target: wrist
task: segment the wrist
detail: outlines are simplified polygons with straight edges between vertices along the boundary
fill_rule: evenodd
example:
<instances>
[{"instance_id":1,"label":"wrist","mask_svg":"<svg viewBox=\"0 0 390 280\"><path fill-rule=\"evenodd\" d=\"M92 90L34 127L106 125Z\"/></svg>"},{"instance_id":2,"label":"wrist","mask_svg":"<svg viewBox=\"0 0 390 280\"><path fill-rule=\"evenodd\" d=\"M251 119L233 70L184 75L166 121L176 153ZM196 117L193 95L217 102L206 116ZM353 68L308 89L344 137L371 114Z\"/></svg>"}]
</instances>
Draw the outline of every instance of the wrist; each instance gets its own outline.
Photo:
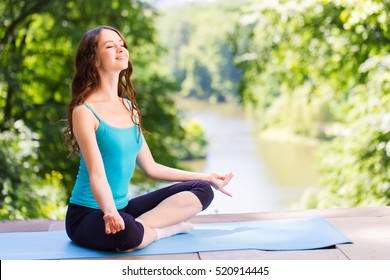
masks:
<instances>
[{"instance_id":1,"label":"wrist","mask_svg":"<svg viewBox=\"0 0 390 280\"><path fill-rule=\"evenodd\" d=\"M211 183L213 179L213 175L211 174L202 174L201 179L201 180L206 181L210 183Z\"/></svg>"},{"instance_id":2,"label":"wrist","mask_svg":"<svg viewBox=\"0 0 390 280\"><path fill-rule=\"evenodd\" d=\"M105 216L110 214L114 214L117 210L115 207L114 208L110 208L103 210L102 211L104 215Z\"/></svg>"}]
</instances>

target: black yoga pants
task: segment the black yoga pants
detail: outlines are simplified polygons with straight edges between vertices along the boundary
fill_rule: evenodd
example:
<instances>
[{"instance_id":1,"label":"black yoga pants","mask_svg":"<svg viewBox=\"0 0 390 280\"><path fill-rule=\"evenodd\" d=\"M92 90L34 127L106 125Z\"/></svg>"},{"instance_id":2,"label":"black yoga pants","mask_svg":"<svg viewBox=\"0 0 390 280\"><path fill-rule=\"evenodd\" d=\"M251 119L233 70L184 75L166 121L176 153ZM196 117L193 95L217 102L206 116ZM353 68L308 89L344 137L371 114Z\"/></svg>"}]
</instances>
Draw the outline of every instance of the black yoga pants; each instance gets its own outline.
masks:
<instances>
[{"instance_id":1,"label":"black yoga pants","mask_svg":"<svg viewBox=\"0 0 390 280\"><path fill-rule=\"evenodd\" d=\"M70 239L79 245L93 249L100 250L118 250L122 251L132 249L140 245L143 239L144 231L143 225L134 219L154 208L161 202L167 198L177 193L184 191L189 191L196 195L202 204L202 210L206 209L210 204L213 199L214 195L209 183L198 180L196 181L190 181L182 182L163 188L159 189L138 197L131 199L126 207L118 211L124 220L125 224L125 230L120 231L115 234L106 234L103 213L100 209L94 209L70 203L66 215L66 230Z\"/></svg>"}]
</instances>

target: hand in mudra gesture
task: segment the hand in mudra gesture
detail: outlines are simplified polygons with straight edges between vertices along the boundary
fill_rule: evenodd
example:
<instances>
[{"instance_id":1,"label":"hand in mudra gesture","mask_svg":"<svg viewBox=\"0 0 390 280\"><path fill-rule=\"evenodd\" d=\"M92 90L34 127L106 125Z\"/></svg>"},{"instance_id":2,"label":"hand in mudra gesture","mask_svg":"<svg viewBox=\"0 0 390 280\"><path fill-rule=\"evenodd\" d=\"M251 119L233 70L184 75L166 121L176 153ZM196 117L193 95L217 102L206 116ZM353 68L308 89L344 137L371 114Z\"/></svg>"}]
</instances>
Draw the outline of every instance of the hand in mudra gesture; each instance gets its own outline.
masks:
<instances>
[{"instance_id":1,"label":"hand in mudra gesture","mask_svg":"<svg viewBox=\"0 0 390 280\"><path fill-rule=\"evenodd\" d=\"M113 212L115 213L110 212L104 215L103 218L105 222L105 230L106 234L114 234L120 231L125 229L125 226L123 218L122 218L118 212L119 211Z\"/></svg>"},{"instance_id":2,"label":"hand in mudra gesture","mask_svg":"<svg viewBox=\"0 0 390 280\"><path fill-rule=\"evenodd\" d=\"M216 173L212 173L211 172L209 181L211 185L211 186L225 194L231 197L232 197L232 194L226 190L225 191L225 187L230 181L233 177L234 175L231 171L224 176L220 175Z\"/></svg>"}]
</instances>

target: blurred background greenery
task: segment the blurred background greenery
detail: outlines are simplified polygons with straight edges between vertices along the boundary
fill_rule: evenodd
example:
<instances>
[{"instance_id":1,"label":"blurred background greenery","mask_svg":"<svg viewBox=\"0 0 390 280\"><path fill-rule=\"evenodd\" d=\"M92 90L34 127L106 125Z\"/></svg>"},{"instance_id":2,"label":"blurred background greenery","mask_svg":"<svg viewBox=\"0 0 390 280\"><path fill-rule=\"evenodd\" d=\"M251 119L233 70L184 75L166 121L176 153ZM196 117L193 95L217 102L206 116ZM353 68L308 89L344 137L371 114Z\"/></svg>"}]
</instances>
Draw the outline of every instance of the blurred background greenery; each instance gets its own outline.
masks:
<instances>
[{"instance_id":1,"label":"blurred background greenery","mask_svg":"<svg viewBox=\"0 0 390 280\"><path fill-rule=\"evenodd\" d=\"M257 136L263 145L263 155L267 156L267 142L291 142L314 143L317 158L320 188L304 194L297 204L298 208L316 208L390 205L390 0L364 0L224 1L147 1L125 0L99 1L25 0L0 0L0 219L63 218L78 166L78 157L69 157L62 138L66 105L69 100L74 56L78 42L85 31L99 25L110 25L120 30L128 40L131 58L135 68L134 80L139 104L144 115L144 128L151 132L147 139L157 161L172 166L179 166L182 159L190 160L207 157L207 141L201 126L194 120L181 118L176 101L177 97L201 99L210 103L231 103L241 107L256 123ZM156 186L136 170L132 183L142 192Z\"/></svg>"}]
</instances>

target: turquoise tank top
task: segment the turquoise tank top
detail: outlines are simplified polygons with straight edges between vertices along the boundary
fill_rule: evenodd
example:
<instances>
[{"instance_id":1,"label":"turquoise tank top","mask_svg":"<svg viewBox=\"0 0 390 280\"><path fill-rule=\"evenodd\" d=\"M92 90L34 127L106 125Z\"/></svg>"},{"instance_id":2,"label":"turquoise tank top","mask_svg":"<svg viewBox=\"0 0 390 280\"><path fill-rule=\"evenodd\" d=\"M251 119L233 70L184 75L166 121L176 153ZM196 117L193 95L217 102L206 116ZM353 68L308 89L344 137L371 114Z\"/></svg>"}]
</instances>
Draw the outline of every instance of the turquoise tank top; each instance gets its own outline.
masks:
<instances>
[{"instance_id":1,"label":"turquoise tank top","mask_svg":"<svg viewBox=\"0 0 390 280\"><path fill-rule=\"evenodd\" d=\"M85 103L83 104L89 108L99 121L99 126L95 133L97 142L103 161L106 174L114 199L117 209L122 209L128 204L128 191L129 183L134 171L136 164L136 159L142 145L142 140L137 125L127 128L119 128L113 127L103 121L89 105ZM88 171L82 154L80 150L80 162L78 174L70 200L71 203L96 209L100 209L93 195L90 185Z\"/></svg>"}]
</instances>

